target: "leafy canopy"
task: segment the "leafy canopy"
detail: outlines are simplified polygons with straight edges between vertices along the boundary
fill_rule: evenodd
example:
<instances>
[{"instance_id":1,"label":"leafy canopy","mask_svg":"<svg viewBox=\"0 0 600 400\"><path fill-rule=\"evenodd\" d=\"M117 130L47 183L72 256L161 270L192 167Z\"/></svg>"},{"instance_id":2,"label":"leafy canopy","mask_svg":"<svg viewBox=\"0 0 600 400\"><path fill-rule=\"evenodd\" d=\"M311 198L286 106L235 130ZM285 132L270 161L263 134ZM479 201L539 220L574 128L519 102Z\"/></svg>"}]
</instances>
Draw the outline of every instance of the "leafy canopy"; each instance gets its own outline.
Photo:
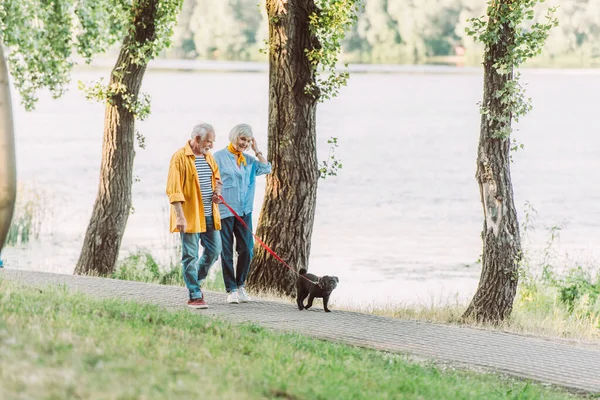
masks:
<instances>
[{"instance_id":1,"label":"leafy canopy","mask_svg":"<svg viewBox=\"0 0 600 400\"><path fill-rule=\"evenodd\" d=\"M314 2L318 10L309 16L311 33L316 37L319 43L319 47L305 50L308 59L315 71L320 69L321 73L317 75L315 83L306 88L307 93L318 93L320 102L338 95L339 88L346 85L349 75L347 70L337 71L337 64L342 48L341 43L346 33L356 23L359 13L362 9L362 0L318 0Z\"/></svg>"},{"instance_id":2,"label":"leafy canopy","mask_svg":"<svg viewBox=\"0 0 600 400\"><path fill-rule=\"evenodd\" d=\"M79 89L84 91L87 99L102 102L107 102L112 105L116 105L116 100L120 99L124 107L139 120L144 120L150 113L150 96L144 93L138 94L131 93L124 82L125 72L127 64L143 66L153 59L170 46L177 17L182 7L183 0L136 0L128 16L127 33L121 49L121 56L125 58L112 71L111 81L107 86L102 80L94 82L89 86L79 81ZM152 10L153 14L149 17L154 25L153 35L145 36L140 33L148 27L149 20L141 15Z\"/></svg>"},{"instance_id":3,"label":"leafy canopy","mask_svg":"<svg viewBox=\"0 0 600 400\"><path fill-rule=\"evenodd\" d=\"M62 95L77 56L89 63L93 55L104 52L114 43L122 37L131 5L128 0L95 0L91 1L61 0L46 1L40 0L3 0L0 4L0 42L8 48L8 65L16 87L21 95L26 110L32 110L37 100L36 92L42 88L48 88L55 99Z\"/></svg>"}]
</instances>

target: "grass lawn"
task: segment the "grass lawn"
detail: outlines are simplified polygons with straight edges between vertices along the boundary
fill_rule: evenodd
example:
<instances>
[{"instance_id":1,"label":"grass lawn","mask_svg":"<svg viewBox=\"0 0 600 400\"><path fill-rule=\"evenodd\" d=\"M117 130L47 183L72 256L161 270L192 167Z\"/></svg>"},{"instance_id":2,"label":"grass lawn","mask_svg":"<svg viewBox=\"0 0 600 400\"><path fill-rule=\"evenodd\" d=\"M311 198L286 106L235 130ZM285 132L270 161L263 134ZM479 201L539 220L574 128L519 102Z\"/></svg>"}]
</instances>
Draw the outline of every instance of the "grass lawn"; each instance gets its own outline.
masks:
<instances>
[{"instance_id":1,"label":"grass lawn","mask_svg":"<svg viewBox=\"0 0 600 400\"><path fill-rule=\"evenodd\" d=\"M300 335L275 333L252 324L236 325L202 316L200 312L170 312L158 307L114 300L97 300L59 287L31 288L0 279L0 399L264 399L560 399L576 398L571 394L528 382L408 361L407 357L317 340Z\"/></svg>"}]
</instances>

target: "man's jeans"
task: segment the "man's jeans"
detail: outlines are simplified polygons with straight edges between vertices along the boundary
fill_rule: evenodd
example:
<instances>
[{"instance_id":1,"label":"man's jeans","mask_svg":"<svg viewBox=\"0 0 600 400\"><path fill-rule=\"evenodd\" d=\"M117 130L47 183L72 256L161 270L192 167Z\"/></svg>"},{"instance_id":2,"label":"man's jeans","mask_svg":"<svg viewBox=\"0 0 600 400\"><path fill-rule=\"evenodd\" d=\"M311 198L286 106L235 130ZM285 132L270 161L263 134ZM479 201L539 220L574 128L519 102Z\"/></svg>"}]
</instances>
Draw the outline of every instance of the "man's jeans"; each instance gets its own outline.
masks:
<instances>
[{"instance_id":1,"label":"man's jeans","mask_svg":"<svg viewBox=\"0 0 600 400\"><path fill-rule=\"evenodd\" d=\"M207 231L202 233L180 233L182 245L182 270L185 283L189 291L190 299L199 299L203 297L200 287L202 282L207 276L210 268L217 260L222 249L220 233L214 229L214 222L213 217L206 217ZM199 242L203 248L202 256L198 259L199 249Z\"/></svg>"},{"instance_id":2,"label":"man's jeans","mask_svg":"<svg viewBox=\"0 0 600 400\"><path fill-rule=\"evenodd\" d=\"M221 262L225 287L228 292L236 291L238 287L244 286L249 272L251 260L253 256L253 238L252 233L248 230L233 216L221 219L221 235L222 245ZM237 264L235 272L233 266L233 249L234 235L236 243L236 250L238 254ZM241 217L251 230L252 228L252 212Z\"/></svg>"}]
</instances>

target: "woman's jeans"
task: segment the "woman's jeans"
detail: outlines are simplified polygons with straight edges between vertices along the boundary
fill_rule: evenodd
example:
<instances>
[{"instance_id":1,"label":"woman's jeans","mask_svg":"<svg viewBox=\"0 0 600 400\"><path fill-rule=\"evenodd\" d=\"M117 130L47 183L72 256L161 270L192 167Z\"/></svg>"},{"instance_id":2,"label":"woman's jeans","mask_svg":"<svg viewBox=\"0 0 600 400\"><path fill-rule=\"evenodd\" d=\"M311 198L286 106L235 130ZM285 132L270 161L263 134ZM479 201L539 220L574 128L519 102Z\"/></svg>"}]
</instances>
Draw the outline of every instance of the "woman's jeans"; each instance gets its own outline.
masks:
<instances>
[{"instance_id":1,"label":"woman's jeans","mask_svg":"<svg viewBox=\"0 0 600 400\"><path fill-rule=\"evenodd\" d=\"M207 276L210 268L217 260L222 248L221 243L221 238L219 232L214 229L214 222L213 217L206 217L207 231L202 233L180 233L182 245L182 270L185 283L189 291L190 299L201 299L203 295L200 287L202 282ZM198 259L199 249L199 242L203 248L202 256Z\"/></svg>"},{"instance_id":2,"label":"woman's jeans","mask_svg":"<svg viewBox=\"0 0 600 400\"><path fill-rule=\"evenodd\" d=\"M225 287L228 292L236 291L238 287L245 286L245 282L249 272L251 260L253 256L253 238L252 234L237 218L233 216L221 219L221 232L220 230L222 244L221 261L223 275ZM248 227L252 230L252 212L241 217ZM236 244L236 251L238 254L237 263L235 271L233 265L233 252L234 236Z\"/></svg>"}]
</instances>

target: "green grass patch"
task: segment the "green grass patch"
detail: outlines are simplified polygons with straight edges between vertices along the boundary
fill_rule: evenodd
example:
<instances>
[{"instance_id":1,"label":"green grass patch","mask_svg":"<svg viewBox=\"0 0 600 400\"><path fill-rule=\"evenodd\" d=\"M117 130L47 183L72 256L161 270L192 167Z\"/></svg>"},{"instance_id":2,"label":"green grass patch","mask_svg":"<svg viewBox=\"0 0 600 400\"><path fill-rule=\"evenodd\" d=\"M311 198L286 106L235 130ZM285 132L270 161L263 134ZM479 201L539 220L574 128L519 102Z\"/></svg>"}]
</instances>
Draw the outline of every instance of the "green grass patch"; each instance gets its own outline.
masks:
<instances>
[{"instance_id":1,"label":"green grass patch","mask_svg":"<svg viewBox=\"0 0 600 400\"><path fill-rule=\"evenodd\" d=\"M555 399L576 398L571 394L528 382L421 363L409 363L407 357L317 340L295 334L275 333L252 324L234 325L204 316L199 312L169 312L156 306L113 300L97 300L59 287L31 288L0 279L0 398L67 399L71 398L152 399L176 398L247 399Z\"/></svg>"}]
</instances>

